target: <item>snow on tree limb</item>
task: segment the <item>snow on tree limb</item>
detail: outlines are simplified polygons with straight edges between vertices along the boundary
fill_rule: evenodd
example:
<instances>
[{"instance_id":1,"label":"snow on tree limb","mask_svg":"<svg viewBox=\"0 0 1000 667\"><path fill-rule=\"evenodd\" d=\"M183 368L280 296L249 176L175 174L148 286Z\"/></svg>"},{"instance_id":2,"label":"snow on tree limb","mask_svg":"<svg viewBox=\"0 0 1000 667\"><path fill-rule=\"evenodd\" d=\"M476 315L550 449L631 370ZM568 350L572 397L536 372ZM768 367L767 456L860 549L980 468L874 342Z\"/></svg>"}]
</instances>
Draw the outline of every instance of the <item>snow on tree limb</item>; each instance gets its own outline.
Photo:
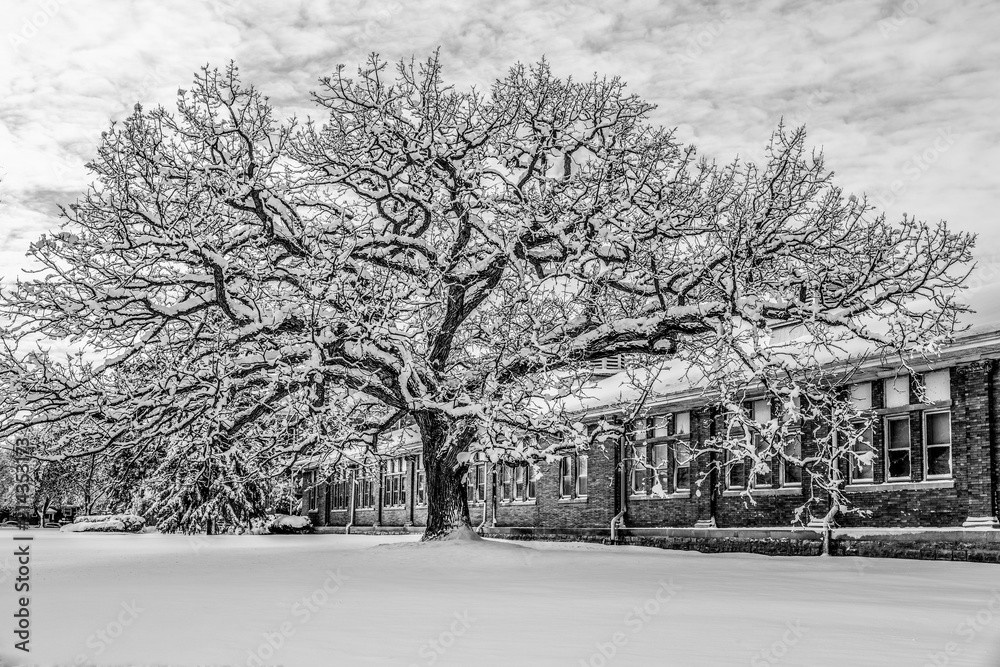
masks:
<instances>
[{"instance_id":1,"label":"snow on tree limb","mask_svg":"<svg viewBox=\"0 0 1000 667\"><path fill-rule=\"evenodd\" d=\"M729 410L752 385L781 400L812 393L816 406L836 392L821 368L844 341L865 340L876 354L933 348L948 340L964 307L956 298L971 258L973 236L906 217L893 225L862 198L845 198L817 153L807 153L805 129L776 128L763 164L710 162L679 142L674 131L649 125L650 107L614 77L577 81L556 78L546 63L516 66L487 90L459 90L445 82L438 56L393 67L373 56L352 78L342 66L322 82L313 99L327 115L323 122L277 122L266 98L241 82L235 67L202 71L173 112L141 109L107 131L91 167L95 184L64 213L64 232L40 238L29 251L42 268L3 296L2 310L10 320L1 435L69 416L85 417L104 435L103 448L143 448L191 437L222 452L243 448L237 467L325 451L375 449L386 432L412 417L421 433L430 486L464 471L469 447L517 458L550 455L566 442L584 441L558 400L581 390L588 363L619 353L634 367L674 356L702 369ZM68 340L90 356L60 363L24 345L39 337ZM810 333L792 347L769 344L779 323L798 323ZM441 497L453 514L428 533L461 522L461 502ZM778 442L782 426L764 434Z\"/></svg>"}]
</instances>

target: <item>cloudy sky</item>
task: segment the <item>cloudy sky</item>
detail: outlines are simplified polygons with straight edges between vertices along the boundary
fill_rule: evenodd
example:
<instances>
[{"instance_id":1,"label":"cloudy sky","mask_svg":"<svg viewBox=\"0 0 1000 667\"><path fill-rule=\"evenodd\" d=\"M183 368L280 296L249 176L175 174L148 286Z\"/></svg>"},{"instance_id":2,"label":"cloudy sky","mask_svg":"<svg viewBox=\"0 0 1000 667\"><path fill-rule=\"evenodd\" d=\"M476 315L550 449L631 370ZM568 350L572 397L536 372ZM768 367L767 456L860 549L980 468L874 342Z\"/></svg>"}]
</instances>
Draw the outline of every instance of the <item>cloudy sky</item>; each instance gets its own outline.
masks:
<instances>
[{"instance_id":1,"label":"cloudy sky","mask_svg":"<svg viewBox=\"0 0 1000 667\"><path fill-rule=\"evenodd\" d=\"M236 61L245 78L268 94L284 115L312 113L307 93L340 62L354 68L373 50L388 59L424 57L440 46L447 76L456 83L487 85L514 63L549 58L557 74L619 74L637 94L658 105L653 120L679 129L680 137L713 157L760 159L769 135L783 115L788 123L808 125L811 143L823 149L844 190L867 195L894 219L906 213L979 233L978 262L967 298L979 312L970 322L1000 321L1000 230L996 224L1000 193L1000 3L990 0L704 1L619 0L615 2L422 0L339 1L135 0L0 0L0 115L0 277L9 282L27 262L24 255L30 241L58 224L57 205L71 203L89 181L84 167L109 123L124 116L135 103L172 105L177 89L186 85L198 67Z\"/></svg>"}]
</instances>

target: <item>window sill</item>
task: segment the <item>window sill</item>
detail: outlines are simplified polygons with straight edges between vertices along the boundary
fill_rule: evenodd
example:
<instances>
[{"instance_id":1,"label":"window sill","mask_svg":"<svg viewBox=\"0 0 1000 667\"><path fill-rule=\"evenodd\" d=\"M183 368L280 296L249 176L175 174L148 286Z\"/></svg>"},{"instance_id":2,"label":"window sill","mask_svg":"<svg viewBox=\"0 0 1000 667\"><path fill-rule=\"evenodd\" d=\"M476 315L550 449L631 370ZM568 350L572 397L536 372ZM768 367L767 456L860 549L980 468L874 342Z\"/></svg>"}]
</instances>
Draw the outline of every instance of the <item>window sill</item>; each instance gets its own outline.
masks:
<instances>
[{"instance_id":1,"label":"window sill","mask_svg":"<svg viewBox=\"0 0 1000 667\"><path fill-rule=\"evenodd\" d=\"M795 487L765 488L757 488L752 491L751 495L755 497L758 496L773 496L796 495L801 495L802 491L802 486L793 486ZM724 490L722 494L725 497L734 497L744 495L747 489Z\"/></svg>"},{"instance_id":2,"label":"window sill","mask_svg":"<svg viewBox=\"0 0 1000 667\"><path fill-rule=\"evenodd\" d=\"M404 504L400 505L383 505L383 509L390 510L404 509L408 506Z\"/></svg>"},{"instance_id":3,"label":"window sill","mask_svg":"<svg viewBox=\"0 0 1000 667\"><path fill-rule=\"evenodd\" d=\"M900 406L887 407L874 410L874 414L885 417L899 416L911 412L924 411L947 410L952 407L952 400L946 400L929 403L917 403Z\"/></svg>"},{"instance_id":4,"label":"window sill","mask_svg":"<svg viewBox=\"0 0 1000 667\"><path fill-rule=\"evenodd\" d=\"M885 492L907 490L954 489L954 479L948 479L946 480L934 480L919 482L895 482L855 484L847 485L844 489L845 493L876 492Z\"/></svg>"},{"instance_id":5,"label":"window sill","mask_svg":"<svg viewBox=\"0 0 1000 667\"><path fill-rule=\"evenodd\" d=\"M505 507L532 506L537 504L535 499L530 500L512 501L500 501L498 506Z\"/></svg>"},{"instance_id":6,"label":"window sill","mask_svg":"<svg viewBox=\"0 0 1000 667\"><path fill-rule=\"evenodd\" d=\"M588 501L588 497L568 497L566 498L559 498L557 502L560 504L586 504Z\"/></svg>"},{"instance_id":7,"label":"window sill","mask_svg":"<svg viewBox=\"0 0 1000 667\"><path fill-rule=\"evenodd\" d=\"M683 499L687 499L691 498L691 494L689 490L664 495L648 494L639 495L635 494L629 496L629 501L653 501L662 500Z\"/></svg>"},{"instance_id":8,"label":"window sill","mask_svg":"<svg viewBox=\"0 0 1000 667\"><path fill-rule=\"evenodd\" d=\"M345 513L349 511L349 509L345 508L331 508L330 512L333 513Z\"/></svg>"}]
</instances>

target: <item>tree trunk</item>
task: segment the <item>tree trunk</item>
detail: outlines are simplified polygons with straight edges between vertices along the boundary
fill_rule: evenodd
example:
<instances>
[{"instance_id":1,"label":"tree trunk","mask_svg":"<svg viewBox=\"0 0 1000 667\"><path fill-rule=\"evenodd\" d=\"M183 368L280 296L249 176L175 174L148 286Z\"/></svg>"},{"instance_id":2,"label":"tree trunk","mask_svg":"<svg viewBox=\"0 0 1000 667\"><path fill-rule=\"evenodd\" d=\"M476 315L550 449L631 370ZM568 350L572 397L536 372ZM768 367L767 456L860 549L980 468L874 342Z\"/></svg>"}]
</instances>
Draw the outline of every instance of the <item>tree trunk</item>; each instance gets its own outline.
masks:
<instances>
[{"instance_id":1,"label":"tree trunk","mask_svg":"<svg viewBox=\"0 0 1000 667\"><path fill-rule=\"evenodd\" d=\"M458 453L466 451L471 440L471 433L466 431L449 438L449 433L459 425L443 416L424 412L415 415L421 437L423 448L428 508L427 523L422 541L457 539L479 539L472 528L466 495L466 486L463 480L469 465L458 463Z\"/></svg>"},{"instance_id":2,"label":"tree trunk","mask_svg":"<svg viewBox=\"0 0 1000 667\"><path fill-rule=\"evenodd\" d=\"M823 519L823 537L822 554L826 556L830 555L831 544L832 522L840 511L841 507L838 498L836 494L830 494L831 507Z\"/></svg>"}]
</instances>

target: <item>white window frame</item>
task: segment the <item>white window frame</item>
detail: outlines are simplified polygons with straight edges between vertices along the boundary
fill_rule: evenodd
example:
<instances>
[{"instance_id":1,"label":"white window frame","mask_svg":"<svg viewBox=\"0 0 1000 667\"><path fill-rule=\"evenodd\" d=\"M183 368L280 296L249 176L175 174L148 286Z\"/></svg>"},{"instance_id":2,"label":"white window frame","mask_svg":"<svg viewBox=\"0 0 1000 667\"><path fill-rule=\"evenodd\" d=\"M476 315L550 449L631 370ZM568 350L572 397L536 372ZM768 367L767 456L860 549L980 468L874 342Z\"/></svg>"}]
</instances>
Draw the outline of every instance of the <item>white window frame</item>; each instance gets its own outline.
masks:
<instances>
[{"instance_id":1,"label":"white window frame","mask_svg":"<svg viewBox=\"0 0 1000 667\"><path fill-rule=\"evenodd\" d=\"M587 454L578 453L573 457L574 479L574 497L583 499L588 497L589 487L589 458ZM584 479L587 488L585 492L581 493L580 484L580 479ZM583 464L581 467L581 460Z\"/></svg>"},{"instance_id":2,"label":"white window frame","mask_svg":"<svg viewBox=\"0 0 1000 667\"><path fill-rule=\"evenodd\" d=\"M923 467L923 479L930 480L953 479L954 475L953 439L952 416L950 409L940 409L923 411L922 420L923 447L922 451ZM929 475L927 450L928 448L928 439L929 431L927 427L927 417L938 414L947 414L948 418L949 428L948 432L949 436L948 446L949 462L949 473L945 475L938 474L934 475ZM929 445L941 447L941 445Z\"/></svg>"},{"instance_id":3,"label":"white window frame","mask_svg":"<svg viewBox=\"0 0 1000 667\"><path fill-rule=\"evenodd\" d=\"M648 477L649 457L647 444L645 440L632 442L632 461L630 475L629 474L630 495L635 496L645 496L650 492L647 487ZM642 488L636 489L635 482L637 475L641 475L643 481Z\"/></svg>"},{"instance_id":4,"label":"white window frame","mask_svg":"<svg viewBox=\"0 0 1000 667\"><path fill-rule=\"evenodd\" d=\"M857 466L852 458L848 467L848 484L875 484L875 469L874 460L870 465L871 469L871 473L869 477L857 477L858 473ZM876 452L874 440L875 434L873 425L863 430L871 433L868 442L869 448L872 452ZM886 459L885 473L888 477L888 459ZM838 431L835 435L838 441L841 435ZM857 426L863 425L863 421L852 425ZM888 432L886 429L886 438L888 443ZM912 471L912 460L911 462L911 473ZM888 444L885 450L888 451ZM839 441L836 445L839 447Z\"/></svg>"},{"instance_id":5,"label":"white window frame","mask_svg":"<svg viewBox=\"0 0 1000 667\"><path fill-rule=\"evenodd\" d=\"M746 458L738 455L733 450L725 449L724 471L725 477L725 486L726 490L738 490L743 491L746 487L747 475ZM740 465L742 472L742 477L743 483L734 485L731 479L733 468ZM745 432L741 434L745 437Z\"/></svg>"},{"instance_id":6,"label":"white window frame","mask_svg":"<svg viewBox=\"0 0 1000 667\"><path fill-rule=\"evenodd\" d=\"M772 409L770 401L766 398L752 401L750 404L750 416L753 421L759 425L764 425L771 421L772 417ZM773 488L776 477L774 469L774 465L775 457L771 457L768 461L770 481L765 485L760 484L760 478L763 473L754 473L755 488L760 488L764 489ZM759 455L762 449L767 449L763 445L764 442L758 433L753 433L751 438L755 454ZM745 479L749 478L745 468L744 475ZM757 414L760 411L764 411L766 415Z\"/></svg>"},{"instance_id":7,"label":"white window frame","mask_svg":"<svg viewBox=\"0 0 1000 667\"><path fill-rule=\"evenodd\" d=\"M423 454L418 454L414 461L415 470L414 479L414 502L415 506L422 507L427 505L426 471L424 465Z\"/></svg>"},{"instance_id":8,"label":"white window frame","mask_svg":"<svg viewBox=\"0 0 1000 667\"><path fill-rule=\"evenodd\" d=\"M693 458L693 453L689 439L674 438L669 449L673 452L673 469L671 475L672 489L672 493L689 492L691 489L691 465ZM688 480L686 485L682 486L678 484L679 471L685 468L688 472ZM687 454L686 462L682 465L680 461L679 451L682 447L686 450Z\"/></svg>"},{"instance_id":9,"label":"white window frame","mask_svg":"<svg viewBox=\"0 0 1000 667\"><path fill-rule=\"evenodd\" d=\"M387 461L383 478L383 486L382 491L383 507L390 508L406 507L406 463L404 457L395 457Z\"/></svg>"},{"instance_id":10,"label":"white window frame","mask_svg":"<svg viewBox=\"0 0 1000 667\"><path fill-rule=\"evenodd\" d=\"M884 442L883 450L885 455L884 478L886 482L905 482L913 480L912 441L912 430L910 426L910 413L907 412L899 414L886 415L883 420ZM906 421L907 425L908 441L907 455L909 462L909 466L910 474L905 477L894 477L890 476L890 468L891 462L890 451L902 451L902 449L891 449L891 436L889 423L895 421Z\"/></svg>"}]
</instances>

